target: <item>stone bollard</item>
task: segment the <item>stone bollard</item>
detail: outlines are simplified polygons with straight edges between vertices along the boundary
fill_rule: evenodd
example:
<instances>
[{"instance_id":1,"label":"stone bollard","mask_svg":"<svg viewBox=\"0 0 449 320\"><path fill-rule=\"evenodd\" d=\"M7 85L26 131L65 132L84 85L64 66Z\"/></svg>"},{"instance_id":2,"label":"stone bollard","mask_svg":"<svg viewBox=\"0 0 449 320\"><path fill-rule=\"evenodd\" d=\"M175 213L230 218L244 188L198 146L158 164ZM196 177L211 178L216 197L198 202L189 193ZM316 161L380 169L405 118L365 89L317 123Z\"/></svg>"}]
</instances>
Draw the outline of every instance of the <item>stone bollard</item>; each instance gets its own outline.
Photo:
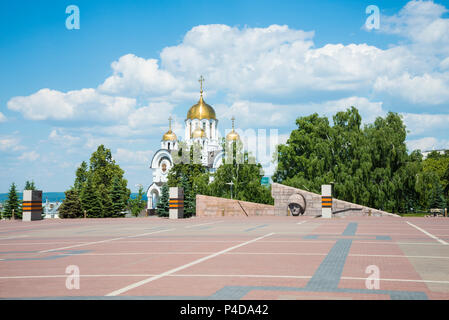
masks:
<instances>
[{"instance_id":1,"label":"stone bollard","mask_svg":"<svg viewBox=\"0 0 449 320\"><path fill-rule=\"evenodd\" d=\"M330 185L322 185L321 189L322 197L322 218L332 218L332 186Z\"/></svg>"},{"instance_id":2,"label":"stone bollard","mask_svg":"<svg viewBox=\"0 0 449 320\"><path fill-rule=\"evenodd\" d=\"M42 191L38 190L23 190L23 202L22 211L23 209L22 220L25 221L29 221L42 220Z\"/></svg>"},{"instance_id":3,"label":"stone bollard","mask_svg":"<svg viewBox=\"0 0 449 320\"><path fill-rule=\"evenodd\" d=\"M169 197L170 195L169 204L169 219L178 219L183 218L184 212L184 195L183 188L175 187L170 187L169 190Z\"/></svg>"}]
</instances>

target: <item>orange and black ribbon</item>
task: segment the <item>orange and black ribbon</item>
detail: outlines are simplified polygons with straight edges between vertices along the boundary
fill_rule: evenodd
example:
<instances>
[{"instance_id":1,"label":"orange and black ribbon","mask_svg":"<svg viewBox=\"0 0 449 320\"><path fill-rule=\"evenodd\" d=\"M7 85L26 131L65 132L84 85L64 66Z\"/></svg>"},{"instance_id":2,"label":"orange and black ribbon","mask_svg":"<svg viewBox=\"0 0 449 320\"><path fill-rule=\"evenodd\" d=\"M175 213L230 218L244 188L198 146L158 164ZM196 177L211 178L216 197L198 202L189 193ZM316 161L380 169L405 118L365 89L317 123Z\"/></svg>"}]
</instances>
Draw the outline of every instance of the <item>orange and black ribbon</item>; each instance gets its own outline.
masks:
<instances>
[{"instance_id":1,"label":"orange and black ribbon","mask_svg":"<svg viewBox=\"0 0 449 320\"><path fill-rule=\"evenodd\" d=\"M331 208L332 206L332 197L330 196L322 196L322 207L325 208Z\"/></svg>"},{"instance_id":2,"label":"orange and black ribbon","mask_svg":"<svg viewBox=\"0 0 449 320\"><path fill-rule=\"evenodd\" d=\"M184 206L184 199L176 198L172 198L170 199L169 200L169 207L170 209L174 209L183 208Z\"/></svg>"},{"instance_id":3,"label":"orange and black ribbon","mask_svg":"<svg viewBox=\"0 0 449 320\"><path fill-rule=\"evenodd\" d=\"M23 201L22 207L22 211L42 211L42 201Z\"/></svg>"}]
</instances>

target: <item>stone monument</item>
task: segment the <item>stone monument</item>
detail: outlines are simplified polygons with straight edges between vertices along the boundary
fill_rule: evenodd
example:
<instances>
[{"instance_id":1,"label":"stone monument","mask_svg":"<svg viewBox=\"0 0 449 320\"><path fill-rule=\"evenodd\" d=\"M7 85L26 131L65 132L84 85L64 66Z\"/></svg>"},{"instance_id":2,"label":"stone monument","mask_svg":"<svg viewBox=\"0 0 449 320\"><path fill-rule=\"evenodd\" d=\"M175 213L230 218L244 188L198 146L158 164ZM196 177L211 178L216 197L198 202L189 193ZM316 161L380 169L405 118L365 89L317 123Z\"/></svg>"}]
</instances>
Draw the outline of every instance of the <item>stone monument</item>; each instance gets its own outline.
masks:
<instances>
[{"instance_id":1,"label":"stone monument","mask_svg":"<svg viewBox=\"0 0 449 320\"><path fill-rule=\"evenodd\" d=\"M29 221L42 220L42 190L24 190L23 192L22 221Z\"/></svg>"},{"instance_id":2,"label":"stone monument","mask_svg":"<svg viewBox=\"0 0 449 320\"><path fill-rule=\"evenodd\" d=\"M184 193L183 188L175 187L170 187L169 190L169 219L178 219L183 218L184 212Z\"/></svg>"},{"instance_id":3,"label":"stone monument","mask_svg":"<svg viewBox=\"0 0 449 320\"><path fill-rule=\"evenodd\" d=\"M331 185L322 185L321 187L322 201L322 218L331 218L332 216L332 189Z\"/></svg>"}]
</instances>

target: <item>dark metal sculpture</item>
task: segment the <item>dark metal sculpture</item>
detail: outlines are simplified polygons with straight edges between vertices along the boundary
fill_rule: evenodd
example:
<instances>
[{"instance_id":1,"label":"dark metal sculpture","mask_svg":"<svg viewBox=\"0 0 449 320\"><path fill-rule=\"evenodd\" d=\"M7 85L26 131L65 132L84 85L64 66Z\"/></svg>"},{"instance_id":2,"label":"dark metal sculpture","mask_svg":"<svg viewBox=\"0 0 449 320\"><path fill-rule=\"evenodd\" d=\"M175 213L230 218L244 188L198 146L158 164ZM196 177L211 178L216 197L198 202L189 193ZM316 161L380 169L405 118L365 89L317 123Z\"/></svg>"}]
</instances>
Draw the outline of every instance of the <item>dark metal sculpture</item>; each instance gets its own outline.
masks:
<instances>
[{"instance_id":1,"label":"dark metal sculpture","mask_svg":"<svg viewBox=\"0 0 449 320\"><path fill-rule=\"evenodd\" d=\"M292 215L295 216L303 215L305 213L306 209L306 200L304 196L300 193L298 193L291 196L290 195L288 207Z\"/></svg>"}]
</instances>

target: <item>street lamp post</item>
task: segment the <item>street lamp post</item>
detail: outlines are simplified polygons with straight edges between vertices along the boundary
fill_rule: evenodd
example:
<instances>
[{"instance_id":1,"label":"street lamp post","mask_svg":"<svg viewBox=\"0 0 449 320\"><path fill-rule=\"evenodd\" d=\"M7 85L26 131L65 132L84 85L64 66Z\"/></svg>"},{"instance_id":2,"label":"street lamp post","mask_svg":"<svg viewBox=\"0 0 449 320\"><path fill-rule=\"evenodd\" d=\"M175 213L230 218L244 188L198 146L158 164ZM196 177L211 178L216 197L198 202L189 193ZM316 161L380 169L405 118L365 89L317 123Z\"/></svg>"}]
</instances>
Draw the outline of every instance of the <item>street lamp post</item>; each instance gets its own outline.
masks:
<instances>
[{"instance_id":1,"label":"street lamp post","mask_svg":"<svg viewBox=\"0 0 449 320\"><path fill-rule=\"evenodd\" d=\"M230 185L231 193L231 199L233 199L232 194L232 187L234 184L232 181L228 183L225 184Z\"/></svg>"}]
</instances>

